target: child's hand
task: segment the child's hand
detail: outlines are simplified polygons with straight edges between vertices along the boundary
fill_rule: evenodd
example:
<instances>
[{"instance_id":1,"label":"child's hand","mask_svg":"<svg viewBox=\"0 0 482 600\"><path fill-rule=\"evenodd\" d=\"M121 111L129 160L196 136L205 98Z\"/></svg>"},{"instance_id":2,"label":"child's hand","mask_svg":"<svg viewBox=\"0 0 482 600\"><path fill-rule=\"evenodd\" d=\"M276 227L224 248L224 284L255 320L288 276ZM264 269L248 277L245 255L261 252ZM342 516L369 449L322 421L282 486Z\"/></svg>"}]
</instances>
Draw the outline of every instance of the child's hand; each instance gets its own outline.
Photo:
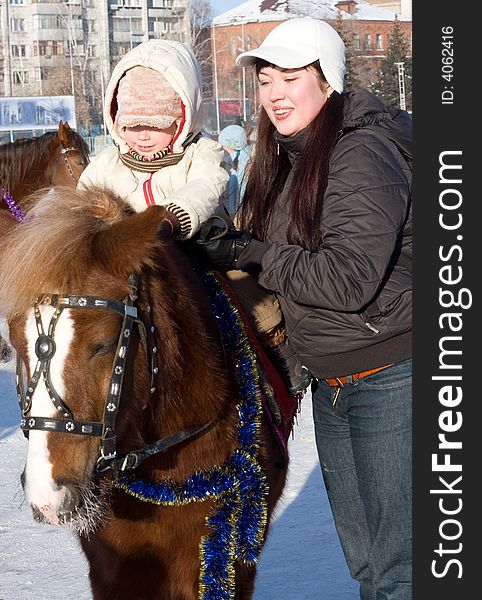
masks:
<instances>
[{"instance_id":1,"label":"child's hand","mask_svg":"<svg viewBox=\"0 0 482 600\"><path fill-rule=\"evenodd\" d=\"M168 239L174 237L179 233L180 229L180 224L178 218L172 212L167 212L165 217L162 220L159 226L159 237L162 239Z\"/></svg>"}]
</instances>

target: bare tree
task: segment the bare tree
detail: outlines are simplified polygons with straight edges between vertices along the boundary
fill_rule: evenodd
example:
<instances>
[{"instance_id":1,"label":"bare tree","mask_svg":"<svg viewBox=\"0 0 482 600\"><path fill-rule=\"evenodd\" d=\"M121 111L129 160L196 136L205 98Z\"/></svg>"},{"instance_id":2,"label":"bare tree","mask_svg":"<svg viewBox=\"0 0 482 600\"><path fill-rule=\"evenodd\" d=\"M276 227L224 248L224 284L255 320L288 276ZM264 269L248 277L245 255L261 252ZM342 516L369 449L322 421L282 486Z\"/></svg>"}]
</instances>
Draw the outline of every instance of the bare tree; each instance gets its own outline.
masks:
<instances>
[{"instance_id":1,"label":"bare tree","mask_svg":"<svg viewBox=\"0 0 482 600\"><path fill-rule=\"evenodd\" d=\"M44 93L55 95L69 94L74 95L78 123L86 130L90 130L94 120L99 122L102 109L100 84L95 79L95 74L99 69L93 67L97 58L90 55L93 44L91 46L93 22L86 17L84 2L79 4L60 2L58 6L58 19L67 33L68 39L64 44L64 55L68 62L64 61L64 65L43 69L42 80Z\"/></svg>"},{"instance_id":2,"label":"bare tree","mask_svg":"<svg viewBox=\"0 0 482 600\"><path fill-rule=\"evenodd\" d=\"M66 63L61 66L44 70L43 87L44 94L49 95L74 95L75 101L75 109L77 121L86 129L92 122L91 111L91 107L86 96L83 96L80 92L80 88L73 93L72 86L74 81L80 81L80 72L77 66L72 65L72 69Z\"/></svg>"},{"instance_id":3,"label":"bare tree","mask_svg":"<svg viewBox=\"0 0 482 600\"><path fill-rule=\"evenodd\" d=\"M192 49L199 63L203 79L203 92L206 97L212 97L213 78L212 73L211 31L210 27L212 19L212 9L210 0L188 0L187 5L187 13L184 8L180 9L173 9L174 13L180 22L180 39Z\"/></svg>"}]
</instances>

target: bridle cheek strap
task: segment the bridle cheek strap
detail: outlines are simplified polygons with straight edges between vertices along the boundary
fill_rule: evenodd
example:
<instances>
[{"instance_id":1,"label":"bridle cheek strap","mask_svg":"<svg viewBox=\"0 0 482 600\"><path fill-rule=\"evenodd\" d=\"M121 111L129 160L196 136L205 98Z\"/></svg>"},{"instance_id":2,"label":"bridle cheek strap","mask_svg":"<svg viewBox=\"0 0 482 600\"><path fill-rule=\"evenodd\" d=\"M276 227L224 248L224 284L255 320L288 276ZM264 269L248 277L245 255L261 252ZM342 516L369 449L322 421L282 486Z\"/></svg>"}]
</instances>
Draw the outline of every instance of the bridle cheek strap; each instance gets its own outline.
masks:
<instances>
[{"instance_id":1,"label":"bridle cheek strap","mask_svg":"<svg viewBox=\"0 0 482 600\"><path fill-rule=\"evenodd\" d=\"M70 176L74 180L75 186L78 182L78 179L75 175L73 171L72 167L68 158L68 152L78 152L83 153L80 149L73 147L68 147L66 148L62 146L59 151L59 155L56 160L49 177L49 184L52 185L53 180L57 172L59 165L60 159L63 159L68 171ZM87 164L89 163L88 157L84 156Z\"/></svg>"},{"instance_id":2,"label":"bridle cheek strap","mask_svg":"<svg viewBox=\"0 0 482 600\"><path fill-rule=\"evenodd\" d=\"M117 457L115 425L120 403L127 356L134 326L138 324L140 340L145 350L151 373L150 394L156 391L155 380L158 373L157 350L149 305L147 309L147 328L138 316L137 307L133 305L137 298L137 280L132 274L129 278L131 293L121 302L102 297L73 295L67 296L52 295L41 299L34 307L38 336L36 347L38 362L25 391L24 384L24 365L17 352L17 394L22 413L21 427L27 438L29 430L38 430L100 437L100 456L96 465L96 472L112 469L122 471L135 469L143 460L147 459L199 434L209 428L213 421L208 422L200 426L179 431L170 436L162 438L140 450L130 452L123 456ZM105 403L102 422L88 422L74 419L71 412L55 390L50 379L50 362L55 350L54 334L57 322L64 308L105 309L123 315L123 320L118 341ZM41 376L55 409L62 414L64 418L29 416L34 393ZM40 303L56 307L48 327L48 334L45 334L39 307Z\"/></svg>"},{"instance_id":3,"label":"bridle cheek strap","mask_svg":"<svg viewBox=\"0 0 482 600\"><path fill-rule=\"evenodd\" d=\"M34 371L25 391L24 382L24 365L17 352L17 372L16 377L17 395L22 413L20 425L26 436L30 430L41 430L97 436L101 438L101 456L115 456L115 421L119 406L125 363L132 331L135 323L144 324L138 319L137 310L130 296L122 302L94 296L81 296L73 295L62 297L54 294L42 300L41 303L57 307L49 323L48 334L45 334L38 302L34 307L38 336L36 347L38 360ZM85 422L74 419L71 412L62 400L52 384L50 377L50 363L55 350L54 334L56 325L63 310L67 308L106 309L123 315L123 321L111 374L108 395L106 400L102 422ZM42 376L46 389L55 408L65 418L58 418L29 416L33 394Z\"/></svg>"}]
</instances>

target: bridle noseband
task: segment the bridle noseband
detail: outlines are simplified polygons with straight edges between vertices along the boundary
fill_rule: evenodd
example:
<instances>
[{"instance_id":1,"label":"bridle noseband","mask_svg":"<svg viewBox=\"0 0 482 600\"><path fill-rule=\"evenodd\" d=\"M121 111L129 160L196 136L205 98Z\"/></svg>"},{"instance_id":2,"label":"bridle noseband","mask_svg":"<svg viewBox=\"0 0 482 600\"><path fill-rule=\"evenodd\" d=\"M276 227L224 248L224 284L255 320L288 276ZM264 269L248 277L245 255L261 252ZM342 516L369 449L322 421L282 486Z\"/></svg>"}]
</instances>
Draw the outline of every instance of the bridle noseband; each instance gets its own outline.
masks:
<instances>
[{"instance_id":1,"label":"bridle noseband","mask_svg":"<svg viewBox=\"0 0 482 600\"><path fill-rule=\"evenodd\" d=\"M122 302L98 296L59 295L43 296L34 304L34 314L38 336L35 346L37 361L34 371L25 388L23 377L24 365L17 352L17 371L16 376L17 394L22 414L20 425L26 436L30 430L37 430L100 437L100 455L96 466L97 472L109 469L128 470L136 468L144 459L163 451L206 429L211 422L196 428L183 430L160 440L138 451L133 451L121 457L117 457L116 444L116 421L120 404L126 362L133 330L136 325L150 365L151 376L150 393L156 392L155 380L159 370L157 360L157 349L154 336L155 331L151 318L149 305L146 311L146 325L139 317L135 303L137 299L137 280L132 274L129 278L131 292ZM56 350L55 337L55 329L64 308L75 309L103 309L120 314L123 318L112 368L102 421L94 422L80 421L74 418L72 413L53 386L50 375L50 364ZM41 378L56 410L61 416L57 418L29 416L34 392ZM41 304L56 307L45 333L40 308Z\"/></svg>"}]
</instances>

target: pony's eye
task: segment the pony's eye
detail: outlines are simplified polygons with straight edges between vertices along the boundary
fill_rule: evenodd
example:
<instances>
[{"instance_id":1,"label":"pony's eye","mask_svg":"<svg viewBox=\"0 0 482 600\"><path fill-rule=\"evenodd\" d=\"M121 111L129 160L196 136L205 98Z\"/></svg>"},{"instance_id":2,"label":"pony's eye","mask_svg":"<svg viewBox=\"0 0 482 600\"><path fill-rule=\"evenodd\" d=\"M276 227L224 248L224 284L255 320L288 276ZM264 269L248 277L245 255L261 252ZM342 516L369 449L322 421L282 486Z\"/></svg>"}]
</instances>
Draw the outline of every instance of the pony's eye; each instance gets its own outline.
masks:
<instances>
[{"instance_id":1,"label":"pony's eye","mask_svg":"<svg viewBox=\"0 0 482 600\"><path fill-rule=\"evenodd\" d=\"M83 166L85 165L85 161L82 159L75 159L74 161L77 166Z\"/></svg>"},{"instance_id":2,"label":"pony's eye","mask_svg":"<svg viewBox=\"0 0 482 600\"><path fill-rule=\"evenodd\" d=\"M117 342L117 338L113 338L111 339L102 341L97 343L92 347L91 352L91 356L92 358L96 356L104 354L116 347Z\"/></svg>"}]
</instances>

